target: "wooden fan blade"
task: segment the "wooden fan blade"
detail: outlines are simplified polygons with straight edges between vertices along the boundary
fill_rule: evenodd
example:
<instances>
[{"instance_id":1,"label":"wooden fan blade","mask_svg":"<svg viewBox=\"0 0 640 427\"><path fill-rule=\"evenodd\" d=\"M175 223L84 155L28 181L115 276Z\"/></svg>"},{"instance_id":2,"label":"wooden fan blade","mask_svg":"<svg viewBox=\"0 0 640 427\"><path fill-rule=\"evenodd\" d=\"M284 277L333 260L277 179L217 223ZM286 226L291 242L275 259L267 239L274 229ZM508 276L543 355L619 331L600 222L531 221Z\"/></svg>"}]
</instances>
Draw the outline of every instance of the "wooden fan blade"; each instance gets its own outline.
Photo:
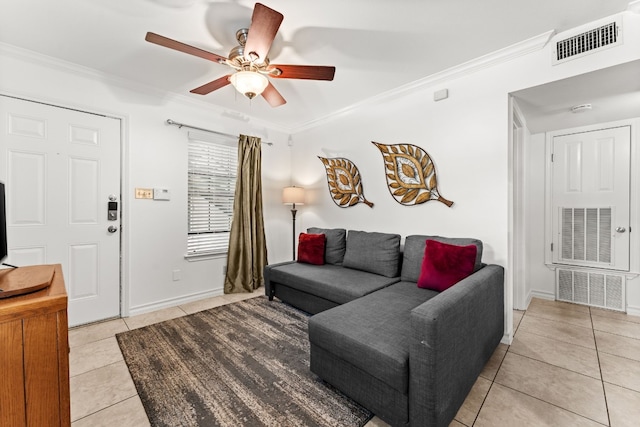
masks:
<instances>
[{"instance_id":1,"label":"wooden fan blade","mask_svg":"<svg viewBox=\"0 0 640 427\"><path fill-rule=\"evenodd\" d=\"M205 95L211 92L221 88L231 83L229 79L230 75L227 75L212 81L190 91L192 93L203 95Z\"/></svg>"},{"instance_id":2,"label":"wooden fan blade","mask_svg":"<svg viewBox=\"0 0 640 427\"><path fill-rule=\"evenodd\" d=\"M286 101L274 86L273 86L270 81L268 85L262 93L262 95L269 104L274 108L282 105L286 103Z\"/></svg>"},{"instance_id":3,"label":"wooden fan blade","mask_svg":"<svg viewBox=\"0 0 640 427\"><path fill-rule=\"evenodd\" d=\"M282 14L259 3L256 3L252 17L252 21L248 33L244 51L245 57L249 57L251 54L255 54L258 58L257 62L264 62L271 47L283 18Z\"/></svg>"},{"instance_id":4,"label":"wooden fan blade","mask_svg":"<svg viewBox=\"0 0 640 427\"><path fill-rule=\"evenodd\" d=\"M220 62L226 60L226 58L216 54L186 44L160 35L148 31L145 38L146 41L165 47L196 56L215 62Z\"/></svg>"},{"instance_id":5,"label":"wooden fan blade","mask_svg":"<svg viewBox=\"0 0 640 427\"><path fill-rule=\"evenodd\" d=\"M335 73L335 67L331 66L319 66L297 65L272 65L268 68L276 68L281 71L281 75L270 75L271 77L278 78L301 79L322 80L326 80L330 81L333 80Z\"/></svg>"}]
</instances>

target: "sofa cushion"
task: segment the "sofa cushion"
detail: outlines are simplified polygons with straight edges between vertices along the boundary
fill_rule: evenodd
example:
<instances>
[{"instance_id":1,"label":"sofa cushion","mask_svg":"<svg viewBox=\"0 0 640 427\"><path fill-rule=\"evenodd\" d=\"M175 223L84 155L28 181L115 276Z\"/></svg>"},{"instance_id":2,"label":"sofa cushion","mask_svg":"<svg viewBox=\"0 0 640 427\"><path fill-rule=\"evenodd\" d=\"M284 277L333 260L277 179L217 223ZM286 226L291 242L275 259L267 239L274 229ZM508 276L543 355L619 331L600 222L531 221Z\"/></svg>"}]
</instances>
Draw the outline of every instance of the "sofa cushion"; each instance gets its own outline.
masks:
<instances>
[{"instance_id":1,"label":"sofa cushion","mask_svg":"<svg viewBox=\"0 0 640 427\"><path fill-rule=\"evenodd\" d=\"M365 271L389 277L398 277L400 256L400 235L375 232L354 231L350 230L347 235L346 250L343 263L344 267Z\"/></svg>"},{"instance_id":2,"label":"sofa cushion","mask_svg":"<svg viewBox=\"0 0 640 427\"><path fill-rule=\"evenodd\" d=\"M309 337L312 344L318 346L385 383L404 394L408 393L409 357L409 345L412 332L411 327L411 310L437 295L437 292L419 288L412 282L400 282L353 301L312 316L309 320Z\"/></svg>"},{"instance_id":3,"label":"sofa cushion","mask_svg":"<svg viewBox=\"0 0 640 427\"><path fill-rule=\"evenodd\" d=\"M339 304L343 304L385 287L398 281L398 278L390 278L361 271L348 269L341 266L326 264L322 266L293 262L276 266L265 271L270 283L281 284L300 291L320 297Z\"/></svg>"},{"instance_id":4,"label":"sofa cushion","mask_svg":"<svg viewBox=\"0 0 640 427\"><path fill-rule=\"evenodd\" d=\"M477 247L477 251L474 266L474 272L480 269L482 265L481 261L482 257L483 245L481 240L470 238L450 238L438 236L416 235L406 236L404 245L401 276L401 280L408 281L417 282L419 278L424 257L425 248L427 239L434 240L445 243L455 245L464 246L473 244Z\"/></svg>"},{"instance_id":5,"label":"sofa cushion","mask_svg":"<svg viewBox=\"0 0 640 427\"><path fill-rule=\"evenodd\" d=\"M298 262L320 265L324 265L325 247L325 241L326 239L324 234L314 234L300 233L298 247Z\"/></svg>"},{"instance_id":6,"label":"sofa cushion","mask_svg":"<svg viewBox=\"0 0 640 427\"><path fill-rule=\"evenodd\" d=\"M328 264L341 265L344 257L346 245L346 230L341 228L333 229L320 228L316 227L307 228L307 233L316 234L325 234L326 239L325 246L325 262Z\"/></svg>"},{"instance_id":7,"label":"sofa cushion","mask_svg":"<svg viewBox=\"0 0 640 427\"><path fill-rule=\"evenodd\" d=\"M473 273L474 265L478 248L474 245L461 246L444 243L428 239L426 244L421 271L417 284L418 287L423 288L430 289L441 292L447 289L466 277Z\"/></svg>"}]
</instances>

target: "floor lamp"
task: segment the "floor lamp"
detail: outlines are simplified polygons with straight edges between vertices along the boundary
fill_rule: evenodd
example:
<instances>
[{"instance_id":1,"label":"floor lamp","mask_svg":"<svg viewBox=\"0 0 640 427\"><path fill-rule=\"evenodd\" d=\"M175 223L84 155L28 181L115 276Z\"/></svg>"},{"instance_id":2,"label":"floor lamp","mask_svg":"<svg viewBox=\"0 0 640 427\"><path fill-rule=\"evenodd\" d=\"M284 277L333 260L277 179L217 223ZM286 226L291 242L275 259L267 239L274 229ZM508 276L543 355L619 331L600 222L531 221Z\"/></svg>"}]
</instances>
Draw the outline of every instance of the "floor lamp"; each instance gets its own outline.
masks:
<instances>
[{"instance_id":1,"label":"floor lamp","mask_svg":"<svg viewBox=\"0 0 640 427\"><path fill-rule=\"evenodd\" d=\"M292 186L283 189L282 200L285 205L292 205L291 213L292 215L292 226L293 230L292 247L293 260L297 259L296 258L296 244L295 246L296 238L296 230L295 225L297 209L296 211L296 205L304 205L304 189L300 187Z\"/></svg>"}]
</instances>

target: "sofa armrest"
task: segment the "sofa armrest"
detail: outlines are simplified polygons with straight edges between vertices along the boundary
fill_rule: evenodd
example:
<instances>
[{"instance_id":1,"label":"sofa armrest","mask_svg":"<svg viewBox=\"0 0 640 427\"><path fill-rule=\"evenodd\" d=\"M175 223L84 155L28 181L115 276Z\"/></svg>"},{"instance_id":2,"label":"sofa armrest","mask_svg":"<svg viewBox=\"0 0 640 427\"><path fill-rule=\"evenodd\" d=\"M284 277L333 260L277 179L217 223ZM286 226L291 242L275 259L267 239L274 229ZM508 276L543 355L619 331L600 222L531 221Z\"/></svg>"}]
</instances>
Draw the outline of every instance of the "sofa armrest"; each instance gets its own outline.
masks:
<instances>
[{"instance_id":1,"label":"sofa armrest","mask_svg":"<svg viewBox=\"0 0 640 427\"><path fill-rule=\"evenodd\" d=\"M412 337L410 347L410 361L409 406L410 426L449 426L483 368L502 338L504 327L504 268L497 265L488 265L463 280L412 310L411 315Z\"/></svg>"},{"instance_id":2,"label":"sofa armrest","mask_svg":"<svg viewBox=\"0 0 640 427\"><path fill-rule=\"evenodd\" d=\"M269 297L269 300L273 300L274 293L274 289L271 280L271 270L280 266L297 262L295 261L286 261L282 262L273 264L269 264L264 267L264 271L265 293L266 296Z\"/></svg>"}]
</instances>

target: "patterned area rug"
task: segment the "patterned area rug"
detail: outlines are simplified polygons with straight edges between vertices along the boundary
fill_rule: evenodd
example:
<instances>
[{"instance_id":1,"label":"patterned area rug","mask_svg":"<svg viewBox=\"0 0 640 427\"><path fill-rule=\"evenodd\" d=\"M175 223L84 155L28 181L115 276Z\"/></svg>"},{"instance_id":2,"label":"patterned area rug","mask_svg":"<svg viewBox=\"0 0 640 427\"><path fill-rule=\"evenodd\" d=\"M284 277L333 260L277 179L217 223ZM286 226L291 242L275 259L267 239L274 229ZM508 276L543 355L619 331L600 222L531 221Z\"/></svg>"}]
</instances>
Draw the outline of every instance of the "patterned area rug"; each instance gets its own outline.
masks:
<instances>
[{"instance_id":1,"label":"patterned area rug","mask_svg":"<svg viewBox=\"0 0 640 427\"><path fill-rule=\"evenodd\" d=\"M322 381L309 371L309 347L306 314L280 302L270 302L264 297L258 297L118 334L117 339L143 404L152 426L184 427L189 426L363 426L373 415Z\"/></svg>"}]
</instances>

